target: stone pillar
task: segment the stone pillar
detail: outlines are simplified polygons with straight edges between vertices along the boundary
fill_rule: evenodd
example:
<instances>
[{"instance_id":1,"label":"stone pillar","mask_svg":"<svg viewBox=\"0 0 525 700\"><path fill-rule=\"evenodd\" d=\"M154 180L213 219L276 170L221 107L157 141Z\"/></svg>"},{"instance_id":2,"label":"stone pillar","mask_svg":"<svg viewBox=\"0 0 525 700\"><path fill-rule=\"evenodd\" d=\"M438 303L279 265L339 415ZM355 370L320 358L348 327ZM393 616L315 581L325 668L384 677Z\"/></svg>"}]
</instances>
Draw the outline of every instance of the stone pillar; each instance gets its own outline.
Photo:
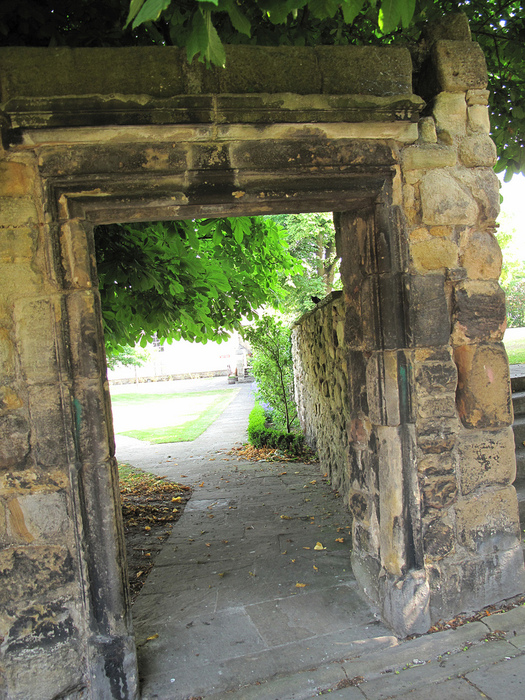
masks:
<instances>
[{"instance_id":1,"label":"stone pillar","mask_svg":"<svg viewBox=\"0 0 525 700\"><path fill-rule=\"evenodd\" d=\"M401 153L404 212L408 226L410 261L407 289L413 361L418 480L421 497L421 528L424 566L430 591L430 613L432 620L451 617L464 610L475 609L525 591L517 499L512 483L516 475L508 362L502 340L505 327L505 301L498 283L502 258L494 233L499 204L498 181L493 171L497 153L489 135L487 78L484 58L478 45L471 42L466 23L458 41L440 37L433 42L426 78L437 92L430 102L431 112L421 120L419 141Z\"/></svg>"},{"instance_id":2,"label":"stone pillar","mask_svg":"<svg viewBox=\"0 0 525 700\"><path fill-rule=\"evenodd\" d=\"M90 258L83 229L74 223L60 230L49 224L48 205L33 152L15 149L0 160L0 585L0 637L1 641L0 694L12 700L33 697L38 683L38 698L77 697L130 699L137 697L136 661L124 581L125 561L122 549L115 551L122 542L116 471L105 372L98 294L93 288Z\"/></svg>"}]
</instances>

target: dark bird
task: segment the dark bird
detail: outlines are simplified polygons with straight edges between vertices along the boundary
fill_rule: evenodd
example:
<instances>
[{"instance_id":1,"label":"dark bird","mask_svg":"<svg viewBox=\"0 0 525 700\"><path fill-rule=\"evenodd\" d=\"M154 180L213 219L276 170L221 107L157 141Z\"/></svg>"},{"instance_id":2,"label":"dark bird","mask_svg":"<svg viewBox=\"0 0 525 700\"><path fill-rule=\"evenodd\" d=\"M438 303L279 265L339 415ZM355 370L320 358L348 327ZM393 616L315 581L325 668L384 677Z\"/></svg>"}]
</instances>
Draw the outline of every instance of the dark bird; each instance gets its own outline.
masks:
<instances>
[{"instance_id":1,"label":"dark bird","mask_svg":"<svg viewBox=\"0 0 525 700\"><path fill-rule=\"evenodd\" d=\"M321 300L320 298L316 296L312 296L311 299L314 304L318 304Z\"/></svg>"}]
</instances>

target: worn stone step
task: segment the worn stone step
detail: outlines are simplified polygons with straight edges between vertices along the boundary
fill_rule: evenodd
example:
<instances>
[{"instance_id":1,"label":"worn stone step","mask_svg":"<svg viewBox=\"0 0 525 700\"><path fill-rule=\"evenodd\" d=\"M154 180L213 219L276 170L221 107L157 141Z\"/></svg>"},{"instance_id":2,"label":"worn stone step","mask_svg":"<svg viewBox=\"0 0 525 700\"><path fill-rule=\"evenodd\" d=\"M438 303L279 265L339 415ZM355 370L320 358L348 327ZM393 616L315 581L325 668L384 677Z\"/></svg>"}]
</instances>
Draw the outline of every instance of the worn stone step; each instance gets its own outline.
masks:
<instances>
[{"instance_id":1,"label":"worn stone step","mask_svg":"<svg viewBox=\"0 0 525 700\"><path fill-rule=\"evenodd\" d=\"M512 392L520 392L525 391L525 373L517 375L518 376L513 376L513 372L511 367L511 382Z\"/></svg>"},{"instance_id":2,"label":"worn stone step","mask_svg":"<svg viewBox=\"0 0 525 700\"><path fill-rule=\"evenodd\" d=\"M514 435L515 444L517 450L523 448L523 444L525 440L525 416L518 416L514 421L513 426L512 424Z\"/></svg>"},{"instance_id":3,"label":"worn stone step","mask_svg":"<svg viewBox=\"0 0 525 700\"><path fill-rule=\"evenodd\" d=\"M512 392L512 401L514 413L514 417L525 415L525 391L518 392Z\"/></svg>"},{"instance_id":4,"label":"worn stone step","mask_svg":"<svg viewBox=\"0 0 525 700\"><path fill-rule=\"evenodd\" d=\"M516 449L516 482L523 482L525 487L525 446L520 449Z\"/></svg>"}]
</instances>

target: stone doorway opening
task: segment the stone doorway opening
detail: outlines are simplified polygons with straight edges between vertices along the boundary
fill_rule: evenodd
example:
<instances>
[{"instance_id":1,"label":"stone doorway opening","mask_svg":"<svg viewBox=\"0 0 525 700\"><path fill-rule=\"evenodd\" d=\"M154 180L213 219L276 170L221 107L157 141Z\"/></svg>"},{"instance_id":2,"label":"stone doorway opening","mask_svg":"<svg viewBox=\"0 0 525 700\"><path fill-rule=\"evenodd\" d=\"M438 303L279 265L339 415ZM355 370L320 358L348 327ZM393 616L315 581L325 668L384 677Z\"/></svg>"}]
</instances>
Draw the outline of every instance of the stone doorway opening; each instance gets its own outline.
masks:
<instances>
[{"instance_id":1,"label":"stone doorway opening","mask_svg":"<svg viewBox=\"0 0 525 700\"><path fill-rule=\"evenodd\" d=\"M0 357L4 371L1 397L1 557L6 607L1 619L7 693L18 699L32 696L37 677L41 697L89 695L127 700L137 696L136 656L124 573L113 442L91 228L100 223L323 210L341 212L344 318L329 303L297 328L305 421L332 471L340 476L353 517L353 567L360 584L380 605L384 620L400 635L428 629L431 621L521 593L525 587L517 508L508 362L501 342L505 304L497 282L501 261L493 232L498 203L487 109L487 79L483 55L462 20L438 26L416 66L405 48L345 47L293 48L229 47L232 71L206 73L200 64L188 67L180 51L167 49L4 49L0 50L3 147L0 174L2 200ZM348 375L345 391L325 373L337 366ZM426 102L412 89L421 86Z\"/></svg>"}]
</instances>

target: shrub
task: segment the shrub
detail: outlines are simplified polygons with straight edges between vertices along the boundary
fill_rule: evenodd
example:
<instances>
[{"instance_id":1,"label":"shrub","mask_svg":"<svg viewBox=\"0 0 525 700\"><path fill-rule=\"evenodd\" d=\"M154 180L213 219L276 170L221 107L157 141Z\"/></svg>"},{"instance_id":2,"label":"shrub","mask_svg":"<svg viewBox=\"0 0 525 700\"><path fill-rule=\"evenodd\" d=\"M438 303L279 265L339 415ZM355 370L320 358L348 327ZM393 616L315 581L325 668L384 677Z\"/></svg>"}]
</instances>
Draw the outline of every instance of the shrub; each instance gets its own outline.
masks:
<instances>
[{"instance_id":1,"label":"shrub","mask_svg":"<svg viewBox=\"0 0 525 700\"><path fill-rule=\"evenodd\" d=\"M267 447L280 450L295 456L299 456L305 453L304 436L300 433L289 433L283 430L276 428L267 426L264 408L257 402L249 415L248 433L249 441L255 448Z\"/></svg>"},{"instance_id":2,"label":"shrub","mask_svg":"<svg viewBox=\"0 0 525 700\"><path fill-rule=\"evenodd\" d=\"M272 420L279 426L286 428L286 432L290 434L292 426L297 422L297 415L294 398L294 388L293 365L291 346L291 330L279 320L271 316L262 316L253 326L243 329L243 334L253 348L252 370L257 382L257 398L271 407L272 411Z\"/></svg>"}]
</instances>

